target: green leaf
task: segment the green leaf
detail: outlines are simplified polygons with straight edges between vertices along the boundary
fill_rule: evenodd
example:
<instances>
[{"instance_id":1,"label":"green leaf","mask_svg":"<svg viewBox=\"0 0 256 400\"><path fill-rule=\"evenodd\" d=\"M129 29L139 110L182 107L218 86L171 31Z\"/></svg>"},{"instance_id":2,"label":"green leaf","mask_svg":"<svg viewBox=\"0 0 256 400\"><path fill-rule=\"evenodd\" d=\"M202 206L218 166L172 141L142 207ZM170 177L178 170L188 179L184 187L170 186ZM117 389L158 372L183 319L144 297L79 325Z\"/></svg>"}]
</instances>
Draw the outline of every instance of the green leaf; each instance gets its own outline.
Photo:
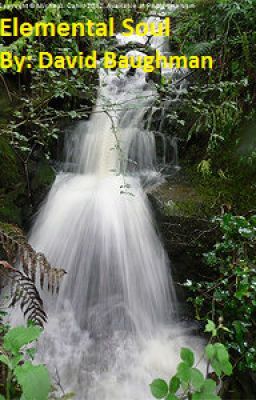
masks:
<instances>
[{"instance_id":1,"label":"green leaf","mask_svg":"<svg viewBox=\"0 0 256 400\"><path fill-rule=\"evenodd\" d=\"M222 367L218 360L214 359L213 361L212 359L211 365L214 370L219 377L221 376L222 372Z\"/></svg>"},{"instance_id":2,"label":"green leaf","mask_svg":"<svg viewBox=\"0 0 256 400\"><path fill-rule=\"evenodd\" d=\"M203 385L202 390L205 394L211 394L216 392L216 382L211 379L206 379Z\"/></svg>"},{"instance_id":3,"label":"green leaf","mask_svg":"<svg viewBox=\"0 0 256 400\"><path fill-rule=\"evenodd\" d=\"M222 399L218 396L214 394L209 393L197 392L193 394L192 395L192 400L220 400Z\"/></svg>"},{"instance_id":4,"label":"green leaf","mask_svg":"<svg viewBox=\"0 0 256 400\"><path fill-rule=\"evenodd\" d=\"M12 365L11 360L8 358L9 357L3 354L0 354L0 362L6 365L6 367L7 365L9 369L12 369Z\"/></svg>"},{"instance_id":5,"label":"green leaf","mask_svg":"<svg viewBox=\"0 0 256 400\"><path fill-rule=\"evenodd\" d=\"M5 400L5 397L0 394L0 400Z\"/></svg>"},{"instance_id":6,"label":"green leaf","mask_svg":"<svg viewBox=\"0 0 256 400\"><path fill-rule=\"evenodd\" d=\"M213 335L211 336L216 336L217 332L216 326L214 322L210 320L206 320L208 321L207 324L205 328L205 332L211 333Z\"/></svg>"},{"instance_id":7,"label":"green leaf","mask_svg":"<svg viewBox=\"0 0 256 400\"><path fill-rule=\"evenodd\" d=\"M26 362L21 366L17 366L14 371L18 382L22 389L23 393L24 399L29 400L48 400L48 395L51 389L51 384L49 375L48 371L45 366L41 365L35 366L28 361L24 361Z\"/></svg>"},{"instance_id":8,"label":"green leaf","mask_svg":"<svg viewBox=\"0 0 256 400\"><path fill-rule=\"evenodd\" d=\"M238 341L242 341L247 330L247 329L241 321L237 320L232 323L233 327L234 326L236 334L236 337Z\"/></svg>"},{"instance_id":9,"label":"green leaf","mask_svg":"<svg viewBox=\"0 0 256 400\"><path fill-rule=\"evenodd\" d=\"M73 119L77 117L77 112L75 111L71 111L67 113L69 114L68 115Z\"/></svg>"},{"instance_id":10,"label":"green leaf","mask_svg":"<svg viewBox=\"0 0 256 400\"><path fill-rule=\"evenodd\" d=\"M232 373L233 369L231 363L228 361L224 362L222 365L222 369L225 374L225 375L230 376Z\"/></svg>"},{"instance_id":11,"label":"green leaf","mask_svg":"<svg viewBox=\"0 0 256 400\"><path fill-rule=\"evenodd\" d=\"M13 355L12 358L13 368L21 362L19 361L22 361L24 357L24 355L20 353L16 354L18 355Z\"/></svg>"},{"instance_id":12,"label":"green leaf","mask_svg":"<svg viewBox=\"0 0 256 400\"><path fill-rule=\"evenodd\" d=\"M197 393L193 393L192 396L192 400L204 400L203 395L203 393L199 392L195 392Z\"/></svg>"},{"instance_id":13,"label":"green leaf","mask_svg":"<svg viewBox=\"0 0 256 400\"><path fill-rule=\"evenodd\" d=\"M212 344L208 344L205 348L205 353L206 357L210 360L215 356L215 349L213 345Z\"/></svg>"},{"instance_id":14,"label":"green leaf","mask_svg":"<svg viewBox=\"0 0 256 400\"><path fill-rule=\"evenodd\" d=\"M190 381L191 377L191 369L186 363L182 362L178 365L177 370L177 375L180 380L186 383L188 383Z\"/></svg>"},{"instance_id":15,"label":"green leaf","mask_svg":"<svg viewBox=\"0 0 256 400\"><path fill-rule=\"evenodd\" d=\"M28 344L32 342L37 339L40 335L42 331L42 329L38 327L34 326L35 327L24 327L20 327L14 328L9 331L5 336L4 338L4 342L3 346L7 351L11 351L12 353L17 354L23 346Z\"/></svg>"},{"instance_id":16,"label":"green leaf","mask_svg":"<svg viewBox=\"0 0 256 400\"><path fill-rule=\"evenodd\" d=\"M166 397L168 393L168 387L167 382L161 379L155 379L150 385L151 392L154 397L158 399L160 399Z\"/></svg>"},{"instance_id":17,"label":"green leaf","mask_svg":"<svg viewBox=\"0 0 256 400\"><path fill-rule=\"evenodd\" d=\"M217 355L217 359L222 363L223 362L225 362L229 360L229 356L228 352L223 344L219 343L215 344L215 346Z\"/></svg>"},{"instance_id":18,"label":"green leaf","mask_svg":"<svg viewBox=\"0 0 256 400\"><path fill-rule=\"evenodd\" d=\"M172 393L168 394L168 395L165 400L179 400L179 399L175 394Z\"/></svg>"},{"instance_id":19,"label":"green leaf","mask_svg":"<svg viewBox=\"0 0 256 400\"><path fill-rule=\"evenodd\" d=\"M180 354L181 359L190 367L192 367L194 363L194 353L188 348L182 348Z\"/></svg>"},{"instance_id":20,"label":"green leaf","mask_svg":"<svg viewBox=\"0 0 256 400\"><path fill-rule=\"evenodd\" d=\"M202 373L197 369L196 368L192 368L191 373L191 382L193 386L196 390L200 390L204 383L204 377Z\"/></svg>"},{"instance_id":21,"label":"green leaf","mask_svg":"<svg viewBox=\"0 0 256 400\"><path fill-rule=\"evenodd\" d=\"M181 384L180 380L177 376L173 376L170 381L169 386L169 392L172 393L176 393L179 388L180 388L180 384Z\"/></svg>"}]
</instances>

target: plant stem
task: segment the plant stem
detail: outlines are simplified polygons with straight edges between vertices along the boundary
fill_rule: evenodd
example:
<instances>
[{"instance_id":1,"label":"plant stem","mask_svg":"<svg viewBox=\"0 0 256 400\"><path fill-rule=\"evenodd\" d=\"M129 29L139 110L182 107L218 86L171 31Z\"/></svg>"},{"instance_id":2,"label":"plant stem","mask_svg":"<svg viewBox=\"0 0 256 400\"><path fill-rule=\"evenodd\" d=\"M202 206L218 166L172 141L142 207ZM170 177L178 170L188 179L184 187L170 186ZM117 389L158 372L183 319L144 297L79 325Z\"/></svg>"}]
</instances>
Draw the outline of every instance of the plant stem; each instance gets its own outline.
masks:
<instances>
[{"instance_id":1,"label":"plant stem","mask_svg":"<svg viewBox=\"0 0 256 400\"><path fill-rule=\"evenodd\" d=\"M6 400L11 400L11 392L10 394L11 388L12 372L8 367L8 371L6 383Z\"/></svg>"}]
</instances>

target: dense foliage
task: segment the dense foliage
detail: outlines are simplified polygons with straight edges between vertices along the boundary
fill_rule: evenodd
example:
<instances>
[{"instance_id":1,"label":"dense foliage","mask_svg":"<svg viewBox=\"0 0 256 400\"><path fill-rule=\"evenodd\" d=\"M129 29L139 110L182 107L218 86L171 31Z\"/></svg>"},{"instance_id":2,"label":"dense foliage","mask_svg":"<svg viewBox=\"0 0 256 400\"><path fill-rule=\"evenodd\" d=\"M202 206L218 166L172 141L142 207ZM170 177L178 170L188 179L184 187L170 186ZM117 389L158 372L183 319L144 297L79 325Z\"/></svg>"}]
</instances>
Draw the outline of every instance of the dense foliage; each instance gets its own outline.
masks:
<instances>
[{"instance_id":1,"label":"dense foliage","mask_svg":"<svg viewBox=\"0 0 256 400\"><path fill-rule=\"evenodd\" d=\"M200 0L195 2L195 7L182 13L178 11L176 28L174 32L173 41L177 43L180 51L185 54L213 54L215 61L214 69L208 73L204 71L200 77L201 86L197 85L192 88L190 108L193 116L188 131L188 140L194 135L199 136L207 135L207 153L210 157L226 143L234 143L240 137L235 131L243 119L255 119L254 108L256 100L255 82L256 70L254 62L256 55L255 42L256 38L255 25L256 21L255 10L256 2L252 0L236 1L235 2L214 0L204 1Z\"/></svg>"},{"instance_id":2,"label":"dense foliage","mask_svg":"<svg viewBox=\"0 0 256 400\"><path fill-rule=\"evenodd\" d=\"M6 177L0 177L0 185L4 188L0 194L0 219L9 222L24 224L33 213L43 198L48 187L54 179L54 172L49 166L49 160L60 159L64 138L64 128L76 120L88 118L95 103L98 79L97 71L90 69L68 68L64 70L52 68L41 70L37 67L38 52L48 51L55 56L60 55L74 56L81 52L87 55L94 49L101 55L107 45L111 47L111 39L96 37L32 37L0 37L0 51L11 51L18 56L26 54L32 57L32 69L26 68L18 74L15 65L11 72L0 68L0 87L3 93L0 103L1 112L0 117L0 153L3 157L0 161L0 168L6 167L7 173ZM41 21L57 23L61 21L76 22L91 20L95 22L105 20L111 15L115 16L117 27L120 20L131 15L136 19L139 15L136 8L108 8L106 2L95 0L88 2L83 0L64 2L60 0L49 2L44 2L43 7L39 7L36 1L5 1L0 8L0 17L17 17L21 22L28 21L32 23ZM125 3L133 3L128 0ZM35 5L30 7L31 3Z\"/></svg>"},{"instance_id":3,"label":"dense foliage","mask_svg":"<svg viewBox=\"0 0 256 400\"><path fill-rule=\"evenodd\" d=\"M200 369L197 367L199 362L195 363L195 356L192 350L188 348L182 348L180 352L180 357L182 361L178 364L176 374L170 379L169 384L164 379L157 379L152 382L150 386L152 394L156 399L175 400L185 399L198 400L218 400L222 399L217 394L218 391L216 381L208 376L211 368L216 373L217 377L222 378L226 375L232 375L232 366L229 360L229 355L224 345L220 343L209 344L205 348L204 355L207 361L206 376L204 376ZM210 331L211 324L209 322L205 330Z\"/></svg>"},{"instance_id":4,"label":"dense foliage","mask_svg":"<svg viewBox=\"0 0 256 400\"><path fill-rule=\"evenodd\" d=\"M25 68L22 73L17 73L14 67L11 73L6 70L0 70L1 85L7 105L1 114L0 123L1 128L0 143L0 151L4 157L0 162L0 167L6 169L7 175L0 179L3 189L0 195L0 218L5 221L21 224L28 219L44 196L45 190L55 177L53 171L49 166L48 160L56 157L59 145L63 140L64 132L63 127L75 119L87 118L95 99L97 80L97 74L87 70L72 69L66 70L49 69L41 70L35 66L31 69ZM31 56L34 65L39 51L48 51L55 55L62 53L73 55L80 51L89 53L92 48L102 45L86 38L76 41L74 37L69 38L61 37L46 37L12 38L0 38L1 49L11 51L18 55L27 54ZM102 19L102 12L100 8L91 9L84 7L84 1L72 2L74 7L61 7L62 3L58 2L46 4L44 8L19 8L19 5L26 5L27 1L16 1L14 7L10 10L4 8L0 9L0 17L16 16L21 21L29 21L33 23L37 21L55 22L60 20L79 21L89 18L96 20Z\"/></svg>"},{"instance_id":5,"label":"dense foliage","mask_svg":"<svg viewBox=\"0 0 256 400\"><path fill-rule=\"evenodd\" d=\"M211 275L215 275L214 279L194 284L190 281L185 284L197 295L190 299L195 306L197 318L205 320L209 319L216 320L220 319L221 323L225 328L219 332L220 340L229 348L235 364L240 370L256 371L256 345L255 326L256 304L256 217L255 215L248 218L227 214L222 217L216 218L222 233L222 238L215 246L213 250L205 254L206 263L211 270Z\"/></svg>"},{"instance_id":6,"label":"dense foliage","mask_svg":"<svg viewBox=\"0 0 256 400\"><path fill-rule=\"evenodd\" d=\"M174 13L173 34L171 44L174 52L187 55L213 55L215 62L213 70L192 71L189 84L180 95L180 101L175 104L172 99L172 83L163 79L162 86L163 101L170 100L170 106L166 113L166 122L162 124L165 135L174 134L179 138L183 161L190 171L194 170L195 184L200 183L204 177L204 191L212 193L215 188L211 201L216 201L217 205L229 202L235 213L246 212L252 203L256 201L255 195L256 151L256 117L255 113L256 95L256 68L255 64L256 52L256 17L255 10L256 4L255 0L240 0L236 1L216 0L199 0L195 1L179 1L188 5L195 4L190 8L179 9ZM241 192L238 181L243 184L243 192Z\"/></svg>"},{"instance_id":7,"label":"dense foliage","mask_svg":"<svg viewBox=\"0 0 256 400\"><path fill-rule=\"evenodd\" d=\"M20 390L22 393L22 398L26 399L43 400L47 398L51 388L51 384L49 374L45 366L41 365L34 365L32 362L35 353L35 349L27 346L39 338L41 331L40 327L30 326L28 327L19 327L8 330L8 328L3 327L4 332L3 343L0 348L0 360L7 368L7 376L5 384L5 397L0 395L1 400L4 399L8 400L20 398Z\"/></svg>"},{"instance_id":8,"label":"dense foliage","mask_svg":"<svg viewBox=\"0 0 256 400\"><path fill-rule=\"evenodd\" d=\"M227 209L240 216L229 213L215 219L222 236L213 248L204 255L208 277L198 282L187 281L186 285L192 292L191 300L195 307L195 315L198 320L207 321L206 331L211 337L204 354L209 365L220 379L232 373L229 355L235 370L253 373L256 369L256 347L255 324L256 302L256 219L255 215L256 193L256 116L255 112L256 100L256 0L183 0L175 2L194 6L189 8L183 7L172 13L173 29L170 45L173 52L188 55L195 54L199 55L210 54L214 56L215 64L213 71L186 71L189 80L181 92L178 100L173 94L174 83L161 76L156 79L160 95L156 107L162 120L160 125L164 136L177 136L180 144L182 165L194 184L209 196L212 215ZM0 220L25 226L54 178L54 172L51 166L52 159L59 158L58 148L63 144L64 126L75 120L89 117L95 100L98 80L97 73L90 70L68 69L64 71L53 69L27 69L20 75L14 68L10 73L0 69L0 83L6 105L0 97L0 169L6 173L0 175ZM41 331L35 327L11 329L2 325L0 355L0 365L7 369L7 375L1 391L7 398L31 398L30 394L39 383L43 387L40 399L46 399L51 390L48 373L44 366L35 366L32 361L33 353L27 346L37 339ZM5 5L15 5L11 11L1 6L0 16L18 16L21 21L80 21L91 19L98 21L113 15L119 20L132 13L124 8L109 8L106 1L90 0L96 6L85 8L87 1L77 0L45 2L44 8L19 8L19 5L36 4L36 1L4 1ZM190 349L183 349L181 353L182 360L169 384L158 379L152 383L151 390L155 397L170 400L189 398L195 400L218 399L216 383L207 373L204 377L194 362L194 356ZM106 46L116 46L110 40L95 38L44 38L0 38L0 48L11 50L17 55L28 53L35 60L39 51L49 51L56 55L63 54L75 55L80 51L87 53L94 49L101 53ZM139 10L140 1L133 2L136 6L132 12L136 20L144 16ZM37 291L33 277L18 272L19 279L29 279L32 289ZM53 290L58 281L51 279L48 288ZM104 4L104 8L96 7L99 3ZM0 228L0 237L6 234Z\"/></svg>"},{"instance_id":9,"label":"dense foliage","mask_svg":"<svg viewBox=\"0 0 256 400\"><path fill-rule=\"evenodd\" d=\"M41 148L45 155L49 155L52 141L56 139L59 132L56 122L66 117L71 118L86 117L94 100L94 87L95 79L91 71L75 69L65 70L57 70L51 69L41 70L35 66L30 70L26 69L22 75L16 74L15 67L12 73L19 81L19 89L17 94L8 92L10 96L14 95L18 96L16 111L13 115L11 120L4 129L4 133L10 138L10 142L19 153L24 162L28 162L35 151ZM72 55L76 54L80 51L88 53L95 44L88 38L82 38L78 42L75 38L57 37L31 37L27 38L21 37L10 42L10 38L2 38L2 48L11 50L18 55L27 54L31 56L33 65L39 51L48 51L55 55L62 53ZM82 21L88 18L92 18L96 21L102 16L99 8L92 13L89 8L79 7L79 2L76 2L76 8L58 8L51 3L44 8L23 9L14 8L11 13L12 17L17 16L19 20L35 22L40 21L50 22L65 21ZM10 78L7 72L1 71L4 80L6 75ZM9 15L8 11L2 10L2 16Z\"/></svg>"}]
</instances>

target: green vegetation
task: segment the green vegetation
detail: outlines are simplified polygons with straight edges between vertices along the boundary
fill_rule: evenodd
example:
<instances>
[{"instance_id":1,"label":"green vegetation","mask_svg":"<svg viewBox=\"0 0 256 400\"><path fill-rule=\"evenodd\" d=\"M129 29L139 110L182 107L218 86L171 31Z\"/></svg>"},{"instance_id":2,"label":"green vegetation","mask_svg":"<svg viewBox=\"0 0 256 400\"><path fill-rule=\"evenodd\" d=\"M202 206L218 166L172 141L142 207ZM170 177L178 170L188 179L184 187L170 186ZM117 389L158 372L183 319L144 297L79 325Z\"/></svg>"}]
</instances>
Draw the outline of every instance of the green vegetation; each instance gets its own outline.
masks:
<instances>
[{"instance_id":1,"label":"green vegetation","mask_svg":"<svg viewBox=\"0 0 256 400\"><path fill-rule=\"evenodd\" d=\"M179 9L174 13L173 33L171 44L173 51L186 55L193 54L197 55L212 54L215 60L215 65L212 71L192 71L189 88L181 95L181 99L176 105L171 102L166 114L166 120L163 126L167 136L171 132L181 139L180 146L182 163L193 175L193 182L198 185L202 183L204 192L209 193L212 202L220 206L224 203L229 203L235 213L245 213L256 200L255 189L256 159L256 117L255 113L256 95L255 79L256 73L255 59L256 55L255 40L255 31L256 19L255 10L256 4L255 0L226 1L222 0L199 0L197 1L179 1L183 4L194 4L193 8L185 8ZM172 83L164 79L160 85L163 101L171 99L172 93Z\"/></svg>"},{"instance_id":2,"label":"green vegetation","mask_svg":"<svg viewBox=\"0 0 256 400\"><path fill-rule=\"evenodd\" d=\"M255 0L228 1L222 0L199 0L189 1L181 0L180 4L193 4L193 7L179 9L174 13L173 34L171 44L173 51L184 55L195 54L202 55L210 54L214 56L215 66L212 71L192 72L189 82L177 103L170 102L170 107L166 114L163 131L167 136L174 133L180 140L181 164L195 192L205 206L199 208L196 198L185 198L183 202L178 201L179 212L188 216L195 215L211 218L216 215L213 222L219 229L214 231L219 238L213 249L209 248L207 253L203 255L204 265L193 281L189 280L184 284L190 291L191 296L188 300L195 306L195 316L200 321L211 321L210 326L216 330L216 340L228 349L234 368L234 374L246 373L253 374L256 369L255 303L256 299L255 285L256 281L255 235L256 231L255 219L256 189L256 117L255 113L256 97L256 45L256 27ZM161 103L172 99L172 82L162 78L159 88L162 95ZM176 399L174 393L167 392L159 398ZM191 392L186 396L193 399L201 398ZM199 238L196 252L202 252ZM237 394L235 398L247 398L245 394ZM182 393L178 392L178 398L188 398ZM170 219L173 212L170 208ZM202 399L209 399L206 395Z\"/></svg>"},{"instance_id":3,"label":"green vegetation","mask_svg":"<svg viewBox=\"0 0 256 400\"><path fill-rule=\"evenodd\" d=\"M174 206L176 214L197 215L200 204L200 216L211 219L215 214L214 222L218 225L220 237L215 246L202 256L205 263L204 278L200 277L185 284L190 292L189 300L194 306L196 319L207 324L205 335L212 335L204 353L208 363L205 377L195 364L191 349L182 349L176 375L168 382L158 379L151 384L153 397L169 400L185 399L194 400L216 400L222 397L215 387L220 378L231 379L237 372L256 373L256 344L255 325L256 303L256 137L256 30L256 0L183 0L176 3L195 4L193 8L181 8L172 13L173 33L169 44L174 52L186 55L214 55L215 65L212 71L190 71L187 85L177 103L173 102L173 83L162 77L157 77L159 96L157 107L166 111L162 133L167 137L174 134L179 138L181 165L196 193L189 197L183 189L186 200L177 206L172 201L165 213L171 218ZM42 71L35 68L19 73L14 69L10 72L0 70L0 206L0 237L14 228L6 223L27 227L30 219L56 176L51 162L60 156L57 147L63 147L64 127L77 120L88 118L95 102L98 80L97 71L73 69L63 71L51 69ZM7 376L2 380L0 399L46 400L52 389L48 372L43 365L33 365L34 352L30 347L41 333L41 329L34 326L11 328L1 325L0 363L7 370ZM131 11L114 8L84 8L85 0L69 0L70 7L56 7L52 5L62 5L63 1L46 2L46 8L18 8L29 1L6 1L7 5L14 4L11 14L25 21L81 21L88 19L99 21L113 15L119 20L131 15ZM28 53L34 61L39 51L49 51L54 54L64 53L72 56L81 51L89 53L93 48L102 53L106 46L116 47L114 42L98 38L33 38L0 38L0 48L10 49L17 55ZM12 271L28 281L36 294L35 271L29 275L23 265L23 272ZM136 20L143 17L137 0L133 13ZM42 389L36 398L31 395L38 384ZM0 7L0 16L10 16L10 11ZM8 259L5 248L0 247L1 259ZM15 235L22 236L16 226ZM209 368L215 372L215 376L210 375ZM14 256L9 261L13 266ZM89 1L96 4L97 0Z\"/></svg>"},{"instance_id":4,"label":"green vegetation","mask_svg":"<svg viewBox=\"0 0 256 400\"><path fill-rule=\"evenodd\" d=\"M86 55L95 49L100 55L111 43L112 39L96 37L32 37L0 37L0 50L11 51L18 56L26 54L32 57L32 69L25 68L21 73L17 73L15 65L11 72L0 68L0 88L2 93L0 97L0 155L4 153L4 159L0 158L0 168L4 162L6 172L5 181L0 188L0 220L25 226L28 220L37 209L38 205L42 200L54 178L54 172L49 164L51 160L56 159L57 149L63 147L64 127L78 120L88 118L95 102L98 80L97 71L89 69L82 69L76 68L63 70L51 69L39 70L36 64L39 52L47 51L55 55L62 54L72 56L82 52ZM110 14L115 17L117 27L120 20L134 14L135 20L137 13L136 7L131 11L124 8L110 10L99 6L100 2L96 0L89 1L90 5L86 6L88 2L83 0L76 1L72 0L63 6L63 1L58 0L51 2L47 2L44 7L25 7L32 1L7 1L3 2L8 8L0 7L0 17L16 17L21 21L27 21L34 23L40 21L55 23L59 21L78 22L90 19L96 22L105 20ZM38 172L37 167L38 163L42 163L46 167ZM5 150L8 145L8 154Z\"/></svg>"},{"instance_id":5,"label":"green vegetation","mask_svg":"<svg viewBox=\"0 0 256 400\"><path fill-rule=\"evenodd\" d=\"M59 70L41 70L34 68L30 70L26 69L19 75L14 69L10 74L4 70L0 70L1 79L0 83L3 96L9 98L9 108L0 121L1 125L0 152L5 154L3 159L1 156L0 166L5 165L6 174L2 178L7 182L2 182L0 196L0 216L3 221L24 224L35 210L38 204L42 199L53 179L48 179L49 174L53 176L53 171L49 172L50 167L46 165L56 155L57 140L61 141L63 133L63 126L75 119L87 118L95 99L97 79L97 73L75 69L63 71ZM100 45L87 38L83 39L78 42L73 38L13 38L12 42L9 37L0 39L0 46L6 50L12 50L16 55L29 54L34 61L38 52L46 50L56 54L61 51L71 55L81 51L89 52L92 47ZM100 8L90 12L85 8L79 8L79 2L76 2L76 8L59 8L50 3L46 8L18 8L24 2L15 2L16 7L12 9L11 15L23 20L34 22L42 20L49 22L59 20L79 21L89 17L97 20L102 17ZM10 12L3 9L0 12L1 17L10 16ZM38 170L37 163L42 163L45 167ZM16 211L16 204L20 210ZM80 2L82 6L85 2ZM42 193L39 197L38 192Z\"/></svg>"},{"instance_id":6,"label":"green vegetation","mask_svg":"<svg viewBox=\"0 0 256 400\"><path fill-rule=\"evenodd\" d=\"M28 243L22 231L18 228L8 224L4 224L0 223L0 229L1 257L13 263L18 262L20 266L18 270L6 261L0 261L0 267L1 285L8 287L9 294L6 289L5 296L7 297L11 307L20 306L21 310L28 321L28 327L16 327L11 329L8 324L4 324L2 318L6 317L7 313L0 310L0 399L11 400L17 399L28 400L47 400L50 392L52 392L52 399L60 398L55 396L47 368L43 365L34 365L33 361L37 349L31 347L41 334L43 330L44 325L47 321L47 316L44 310L44 306L38 290L36 286L36 270L40 270L40 285L42 290L46 279L48 281L47 288L51 293L58 292L59 288L61 275L64 271L51 267L45 257L41 253L36 253ZM61 398L62 400L74 397L70 394Z\"/></svg>"},{"instance_id":7,"label":"green vegetation","mask_svg":"<svg viewBox=\"0 0 256 400\"><path fill-rule=\"evenodd\" d=\"M215 277L211 280L197 283L187 282L185 285L190 288L195 296L190 298L195 307L197 319L203 320L220 318L221 323L225 325L225 330L220 331L219 336L219 340L226 345L229 350L235 366L240 370L248 370L255 371L256 367L256 338L254 333L255 329L256 297L256 215L247 218L240 216L234 216L230 214L226 214L222 217L216 218L222 233L222 239L215 245L214 249L204 255L206 262L210 269L210 275Z\"/></svg>"},{"instance_id":8,"label":"green vegetation","mask_svg":"<svg viewBox=\"0 0 256 400\"><path fill-rule=\"evenodd\" d=\"M152 382L150 386L152 394L156 399L175 400L183 399L196 400L220 400L221 398L216 393L218 392L216 383L221 377L221 379L232 374L232 366L229 360L229 355L225 346L221 343L215 342L217 343L210 343L205 347L204 356L207 361L205 377L200 369L195 364L195 357L193 351L188 348L182 348L180 354L181 361L178 365L176 374L171 378L169 384L164 379L157 379ZM213 341L216 336L219 329L224 329L220 325L217 329L213 322L209 320L204 331L211 333L211 341ZM217 379L210 378L210 370L214 371ZM201 369L203 368L201 364Z\"/></svg>"},{"instance_id":9,"label":"green vegetation","mask_svg":"<svg viewBox=\"0 0 256 400\"><path fill-rule=\"evenodd\" d=\"M51 386L49 374L45 366L41 365L34 365L32 362L35 353L35 349L27 346L31 344L38 339L42 331L40 327L33 326L27 327L19 327L8 330L5 333L3 339L3 343L0 348L0 360L7 368L7 376L4 389L5 393L5 397L1 396L0 398L8 400L21 398L19 392L21 391L23 399L30 400L44 400L48 398L48 395L51 389ZM6 325L1 329L6 330Z\"/></svg>"},{"instance_id":10,"label":"green vegetation","mask_svg":"<svg viewBox=\"0 0 256 400\"><path fill-rule=\"evenodd\" d=\"M60 397L55 395L56 388L54 386L48 370L43 364L36 364L34 360L37 351L36 346L37 341L42 333L42 328L29 323L27 327L23 326L19 326L11 329L7 324L0 325L0 333L1 337L0 344L0 351L1 373L6 377L3 384L0 384L0 400L48 400L69 400L74 398L74 394L70 393L64 394Z\"/></svg>"}]
</instances>

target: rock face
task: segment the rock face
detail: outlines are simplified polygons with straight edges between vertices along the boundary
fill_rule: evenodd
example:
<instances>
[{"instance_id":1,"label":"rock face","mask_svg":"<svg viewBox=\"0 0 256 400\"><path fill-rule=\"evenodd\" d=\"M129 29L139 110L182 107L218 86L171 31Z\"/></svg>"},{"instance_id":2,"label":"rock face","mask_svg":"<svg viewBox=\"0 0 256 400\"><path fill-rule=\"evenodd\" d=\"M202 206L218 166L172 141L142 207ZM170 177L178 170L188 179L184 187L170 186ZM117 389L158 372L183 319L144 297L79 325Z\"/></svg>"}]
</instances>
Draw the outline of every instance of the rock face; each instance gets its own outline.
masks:
<instances>
[{"instance_id":1,"label":"rock face","mask_svg":"<svg viewBox=\"0 0 256 400\"><path fill-rule=\"evenodd\" d=\"M22 166L17 157L15 153L4 137L0 137L0 172L1 170L0 179L0 220L2 221L11 222L19 224L21 223L21 210L19 206L20 199L25 195L25 182L24 177L22 171Z\"/></svg>"},{"instance_id":2,"label":"rock face","mask_svg":"<svg viewBox=\"0 0 256 400\"><path fill-rule=\"evenodd\" d=\"M37 208L39 204L43 201L48 191L52 185L55 179L55 172L47 160L42 158L38 163L34 162L31 166L31 189L33 197L33 205Z\"/></svg>"},{"instance_id":3,"label":"rock face","mask_svg":"<svg viewBox=\"0 0 256 400\"><path fill-rule=\"evenodd\" d=\"M29 183L27 181L23 163L22 162L4 137L0 137L0 221L16 224L20 226L26 226L29 219L45 196L55 177L54 171L46 160L34 161L30 163L29 179ZM33 197L29 196L28 183Z\"/></svg>"},{"instance_id":4,"label":"rock face","mask_svg":"<svg viewBox=\"0 0 256 400\"><path fill-rule=\"evenodd\" d=\"M206 276L210 276L210 271L203 262L202 254L211 249L218 237L218 231L216 226L212 223L210 218L206 211L205 199L195 190L181 170L151 192L149 196L158 224L159 232L172 264L172 271L177 287L178 296L183 304L182 307L186 315L184 290L181 288L180 283L184 283L187 279L192 280L199 280Z\"/></svg>"},{"instance_id":5,"label":"rock face","mask_svg":"<svg viewBox=\"0 0 256 400\"><path fill-rule=\"evenodd\" d=\"M27 181L23 163L21 161L13 149L4 137L0 137L0 215L0 221L17 224L21 226L25 226L27 222L45 196L47 191L52 183L55 177L54 171L49 164L47 160L31 161L29 167L29 182ZM32 196L30 199L29 192L31 192Z\"/></svg>"},{"instance_id":6,"label":"rock face","mask_svg":"<svg viewBox=\"0 0 256 400\"><path fill-rule=\"evenodd\" d=\"M204 245L207 247L216 241L213 233L216 229L211 222L208 214L206 208L205 200L201 194L194 188L182 172L178 172L172 177L167 179L165 182L148 194L160 224L159 224L168 252L171 256L180 255L185 250L194 249L199 246L201 250Z\"/></svg>"}]
</instances>

